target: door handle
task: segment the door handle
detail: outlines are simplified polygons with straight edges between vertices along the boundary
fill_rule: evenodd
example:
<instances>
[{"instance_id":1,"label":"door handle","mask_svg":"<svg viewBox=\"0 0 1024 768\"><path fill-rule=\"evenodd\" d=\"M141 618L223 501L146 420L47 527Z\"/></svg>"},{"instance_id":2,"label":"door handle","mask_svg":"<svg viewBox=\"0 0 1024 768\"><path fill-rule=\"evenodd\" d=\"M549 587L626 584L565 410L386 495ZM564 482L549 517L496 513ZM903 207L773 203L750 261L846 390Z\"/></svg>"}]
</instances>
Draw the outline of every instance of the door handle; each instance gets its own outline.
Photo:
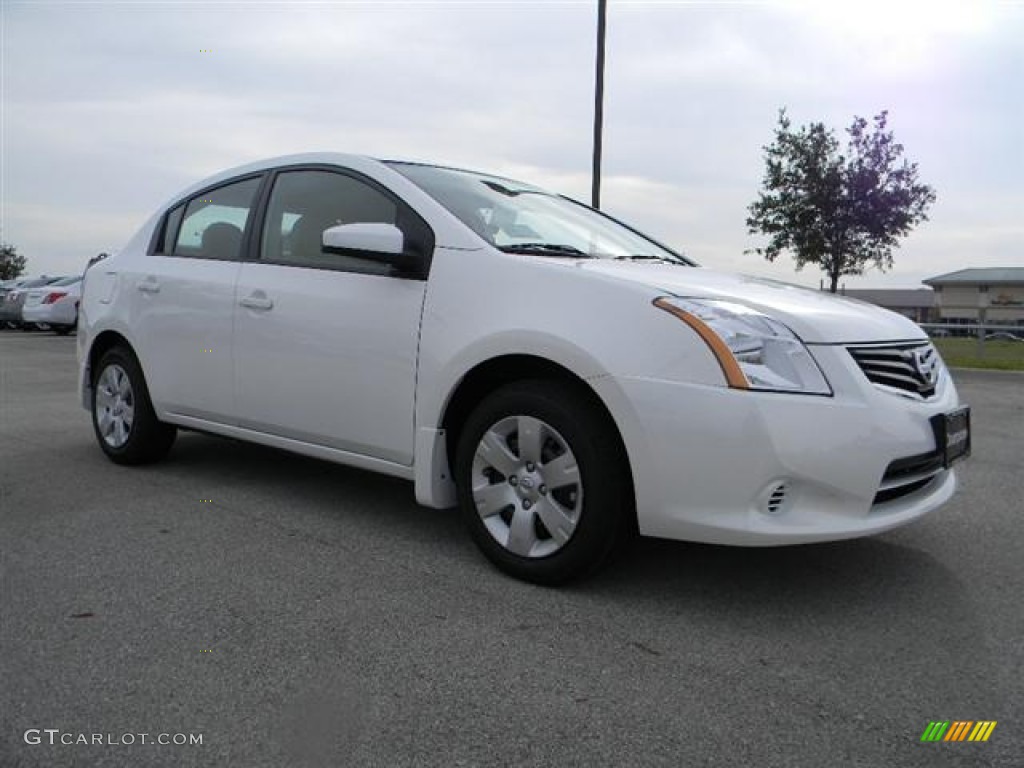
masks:
<instances>
[{"instance_id":1,"label":"door handle","mask_svg":"<svg viewBox=\"0 0 1024 768\"><path fill-rule=\"evenodd\" d=\"M136 288L141 292L153 294L159 293L160 289L160 283L155 279L150 277L145 280L138 283Z\"/></svg>"},{"instance_id":2,"label":"door handle","mask_svg":"<svg viewBox=\"0 0 1024 768\"><path fill-rule=\"evenodd\" d=\"M252 309L259 310L269 310L273 308L274 304L272 300L264 295L261 291L239 301L241 306Z\"/></svg>"}]
</instances>

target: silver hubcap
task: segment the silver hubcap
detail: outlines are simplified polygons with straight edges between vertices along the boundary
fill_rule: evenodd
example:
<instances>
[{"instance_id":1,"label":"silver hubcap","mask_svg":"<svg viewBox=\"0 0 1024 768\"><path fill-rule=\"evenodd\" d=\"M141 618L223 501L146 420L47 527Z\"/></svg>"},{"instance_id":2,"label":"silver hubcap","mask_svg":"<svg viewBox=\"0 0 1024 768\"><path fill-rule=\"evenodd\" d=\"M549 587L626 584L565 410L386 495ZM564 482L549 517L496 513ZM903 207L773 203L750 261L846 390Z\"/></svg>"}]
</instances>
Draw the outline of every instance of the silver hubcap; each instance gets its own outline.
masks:
<instances>
[{"instance_id":1,"label":"silver hubcap","mask_svg":"<svg viewBox=\"0 0 1024 768\"><path fill-rule=\"evenodd\" d=\"M537 418L526 416L513 416L502 419L485 432L476 449L472 470L472 492L476 509L487 529L496 541L507 550L522 557L539 558L554 554L569 541L579 523L583 500L581 477L575 456L564 438L549 425Z\"/></svg>"},{"instance_id":2,"label":"silver hubcap","mask_svg":"<svg viewBox=\"0 0 1024 768\"><path fill-rule=\"evenodd\" d=\"M103 370L97 383L95 414L97 426L104 441L111 447L120 448L126 443L130 435L134 417L134 396L128 376L122 367L116 364L110 364Z\"/></svg>"}]
</instances>

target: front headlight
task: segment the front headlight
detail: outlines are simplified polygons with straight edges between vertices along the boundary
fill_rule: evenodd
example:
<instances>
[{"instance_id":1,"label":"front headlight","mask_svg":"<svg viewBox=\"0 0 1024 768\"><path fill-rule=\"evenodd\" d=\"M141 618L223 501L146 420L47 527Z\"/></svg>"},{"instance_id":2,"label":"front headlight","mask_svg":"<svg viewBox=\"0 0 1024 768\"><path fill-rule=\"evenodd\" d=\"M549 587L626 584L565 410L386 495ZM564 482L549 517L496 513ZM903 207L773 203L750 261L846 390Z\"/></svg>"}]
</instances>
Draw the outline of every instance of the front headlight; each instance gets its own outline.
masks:
<instances>
[{"instance_id":1,"label":"front headlight","mask_svg":"<svg viewBox=\"0 0 1024 768\"><path fill-rule=\"evenodd\" d=\"M738 303L713 299L687 299L672 297L662 297L654 301L654 305L687 323L705 341L720 364L729 386L735 388L823 395L832 395L831 390L823 374L805 346L789 328L769 316Z\"/></svg>"}]
</instances>

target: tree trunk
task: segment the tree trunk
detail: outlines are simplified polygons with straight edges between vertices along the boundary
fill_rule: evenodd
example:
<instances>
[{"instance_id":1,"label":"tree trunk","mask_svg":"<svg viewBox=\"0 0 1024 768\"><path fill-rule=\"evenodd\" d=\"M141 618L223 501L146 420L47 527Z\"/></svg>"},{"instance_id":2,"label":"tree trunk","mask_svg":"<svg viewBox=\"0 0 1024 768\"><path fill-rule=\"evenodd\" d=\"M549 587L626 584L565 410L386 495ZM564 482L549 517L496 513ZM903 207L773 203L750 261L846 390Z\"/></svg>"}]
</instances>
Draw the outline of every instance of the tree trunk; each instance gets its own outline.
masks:
<instances>
[{"instance_id":1,"label":"tree trunk","mask_svg":"<svg viewBox=\"0 0 1024 768\"><path fill-rule=\"evenodd\" d=\"M837 234L829 244L827 253L828 255L824 263L826 273L830 281L830 292L834 294L838 291L839 281L842 275L844 263L843 255L843 246L845 242L845 237L841 234Z\"/></svg>"}]
</instances>

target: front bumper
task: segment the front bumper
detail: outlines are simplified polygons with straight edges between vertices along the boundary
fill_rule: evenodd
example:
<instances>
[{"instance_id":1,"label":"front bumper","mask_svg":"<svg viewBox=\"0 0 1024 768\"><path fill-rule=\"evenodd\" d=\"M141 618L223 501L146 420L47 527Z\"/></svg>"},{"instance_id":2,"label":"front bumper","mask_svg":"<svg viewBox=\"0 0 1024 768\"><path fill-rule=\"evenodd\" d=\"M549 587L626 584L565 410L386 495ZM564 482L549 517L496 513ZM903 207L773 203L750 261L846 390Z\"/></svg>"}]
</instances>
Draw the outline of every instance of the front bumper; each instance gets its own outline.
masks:
<instances>
[{"instance_id":1,"label":"front bumper","mask_svg":"<svg viewBox=\"0 0 1024 768\"><path fill-rule=\"evenodd\" d=\"M779 545L860 537L900 526L937 508L951 497L956 487L955 473L925 459L938 448L930 417L956 409L959 399L948 373L944 373L934 396L923 402L876 389L856 367L843 346L818 346L811 349L836 393L831 397L754 392L636 377L608 377L592 383L611 408L622 432L633 470L640 532L651 536L736 545Z\"/></svg>"}]
</instances>

